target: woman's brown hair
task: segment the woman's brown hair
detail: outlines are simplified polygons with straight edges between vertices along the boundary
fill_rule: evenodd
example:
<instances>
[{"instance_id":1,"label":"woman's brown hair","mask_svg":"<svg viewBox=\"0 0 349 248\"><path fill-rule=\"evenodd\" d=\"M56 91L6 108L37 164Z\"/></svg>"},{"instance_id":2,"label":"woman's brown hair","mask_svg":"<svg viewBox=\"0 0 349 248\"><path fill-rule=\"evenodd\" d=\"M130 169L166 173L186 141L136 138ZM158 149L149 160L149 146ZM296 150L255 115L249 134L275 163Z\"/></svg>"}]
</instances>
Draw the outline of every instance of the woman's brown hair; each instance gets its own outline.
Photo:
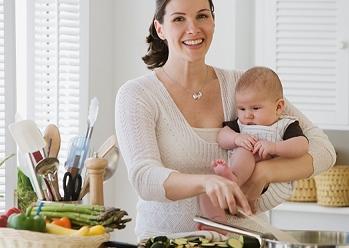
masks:
<instances>
[{"instance_id":1,"label":"woman's brown hair","mask_svg":"<svg viewBox=\"0 0 349 248\"><path fill-rule=\"evenodd\" d=\"M149 44L146 56L141 57L146 65L147 65L148 69L154 69L163 66L166 62L168 58L168 46L166 41L161 39L158 35L155 28L154 21L155 20L159 21L162 25L163 21L163 18L165 14L165 10L167 5L171 0L156 0L156 7L154 16L151 24L149 28L149 34L146 38L146 42ZM214 6L212 0L208 0L210 7L211 13L214 18Z\"/></svg>"}]
</instances>

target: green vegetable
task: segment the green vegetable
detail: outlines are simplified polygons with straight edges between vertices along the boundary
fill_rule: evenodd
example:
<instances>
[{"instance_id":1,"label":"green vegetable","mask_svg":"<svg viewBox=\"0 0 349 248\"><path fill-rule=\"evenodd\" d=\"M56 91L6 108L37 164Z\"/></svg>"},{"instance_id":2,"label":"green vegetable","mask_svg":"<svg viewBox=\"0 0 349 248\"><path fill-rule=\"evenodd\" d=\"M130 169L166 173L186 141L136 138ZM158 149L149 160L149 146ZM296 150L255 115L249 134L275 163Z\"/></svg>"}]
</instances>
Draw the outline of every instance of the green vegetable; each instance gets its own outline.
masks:
<instances>
[{"instance_id":1,"label":"green vegetable","mask_svg":"<svg viewBox=\"0 0 349 248\"><path fill-rule=\"evenodd\" d=\"M32 207L31 207L27 209L26 214L21 213L13 214L9 217L8 222L8 227L20 230L26 230L40 232L45 232L46 230L46 224L45 219L41 216L39 215L31 216Z\"/></svg>"},{"instance_id":2,"label":"green vegetable","mask_svg":"<svg viewBox=\"0 0 349 248\"><path fill-rule=\"evenodd\" d=\"M242 234L241 236L240 234L239 239L233 238L229 238L226 243L227 243L227 245L231 248L242 248L244 245L244 240Z\"/></svg>"},{"instance_id":3,"label":"green vegetable","mask_svg":"<svg viewBox=\"0 0 349 248\"><path fill-rule=\"evenodd\" d=\"M37 201L37 197L35 192L34 191L31 183L29 178L24 174L20 168L17 168L17 188L16 192L18 201L18 206L23 212L33 203Z\"/></svg>"},{"instance_id":4,"label":"green vegetable","mask_svg":"<svg viewBox=\"0 0 349 248\"><path fill-rule=\"evenodd\" d=\"M68 217L71 221L74 226L78 227L85 226L89 226L102 225L107 228L112 229L124 229L127 222L132 220L129 218L123 218L128 215L126 211L116 208L111 207L109 208L103 206L95 205L71 204L65 203L53 202L47 203L45 202L41 208L40 214L49 218L55 218ZM36 213L38 206L35 206L32 211L32 216ZM41 203L38 201L37 205Z\"/></svg>"}]
</instances>

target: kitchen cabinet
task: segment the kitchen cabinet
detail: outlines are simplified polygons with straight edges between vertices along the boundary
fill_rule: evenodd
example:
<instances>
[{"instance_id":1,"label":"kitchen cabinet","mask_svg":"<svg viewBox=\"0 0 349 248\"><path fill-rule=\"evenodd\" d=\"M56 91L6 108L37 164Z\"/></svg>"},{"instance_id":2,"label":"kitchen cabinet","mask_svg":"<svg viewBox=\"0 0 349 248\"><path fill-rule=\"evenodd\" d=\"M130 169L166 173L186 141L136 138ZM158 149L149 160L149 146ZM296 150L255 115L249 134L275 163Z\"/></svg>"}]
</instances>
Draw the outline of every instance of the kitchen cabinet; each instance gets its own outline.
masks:
<instances>
[{"instance_id":1,"label":"kitchen cabinet","mask_svg":"<svg viewBox=\"0 0 349 248\"><path fill-rule=\"evenodd\" d=\"M349 231L349 207L324 207L319 205L315 203L305 203L287 202L280 205L269 212L269 216L271 224L276 227L281 229L296 230L316 230L339 231Z\"/></svg>"}]
</instances>

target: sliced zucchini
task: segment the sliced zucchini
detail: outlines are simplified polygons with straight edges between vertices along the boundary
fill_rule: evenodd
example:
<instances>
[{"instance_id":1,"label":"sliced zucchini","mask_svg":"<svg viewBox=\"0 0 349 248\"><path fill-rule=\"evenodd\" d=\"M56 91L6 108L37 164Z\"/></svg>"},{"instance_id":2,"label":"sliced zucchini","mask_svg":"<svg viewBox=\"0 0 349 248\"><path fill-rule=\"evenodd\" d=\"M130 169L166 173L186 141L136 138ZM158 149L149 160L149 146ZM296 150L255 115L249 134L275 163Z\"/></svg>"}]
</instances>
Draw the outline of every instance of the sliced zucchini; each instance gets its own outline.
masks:
<instances>
[{"instance_id":1,"label":"sliced zucchini","mask_svg":"<svg viewBox=\"0 0 349 248\"><path fill-rule=\"evenodd\" d=\"M231 248L242 248L244 243L243 236L240 236L239 239L233 238L229 238L226 242L227 245Z\"/></svg>"}]
</instances>

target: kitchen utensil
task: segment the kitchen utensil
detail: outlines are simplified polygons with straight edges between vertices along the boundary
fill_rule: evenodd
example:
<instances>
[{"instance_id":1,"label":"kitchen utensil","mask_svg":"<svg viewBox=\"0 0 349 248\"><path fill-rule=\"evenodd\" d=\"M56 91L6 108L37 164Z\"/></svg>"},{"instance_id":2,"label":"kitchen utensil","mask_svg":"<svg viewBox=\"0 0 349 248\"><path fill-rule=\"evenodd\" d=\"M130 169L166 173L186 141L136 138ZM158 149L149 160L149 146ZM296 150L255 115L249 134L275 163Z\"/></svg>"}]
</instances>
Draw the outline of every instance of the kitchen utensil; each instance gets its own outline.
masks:
<instances>
[{"instance_id":1,"label":"kitchen utensil","mask_svg":"<svg viewBox=\"0 0 349 248\"><path fill-rule=\"evenodd\" d=\"M255 215L247 215L242 209L238 208L238 214L245 218L249 219L250 222L255 223L255 224L260 226L263 230L267 231L269 238L280 240L285 240L289 241L293 243L297 243L298 241L293 237L285 232L278 229L273 226L272 225L261 218Z\"/></svg>"},{"instance_id":2,"label":"kitchen utensil","mask_svg":"<svg viewBox=\"0 0 349 248\"><path fill-rule=\"evenodd\" d=\"M40 131L34 122L30 120L24 120L22 121L16 122L9 125L9 128L10 132L18 146L20 150L24 153L32 153L37 151L41 151L44 146L45 148L45 142Z\"/></svg>"},{"instance_id":3,"label":"kitchen utensil","mask_svg":"<svg viewBox=\"0 0 349 248\"><path fill-rule=\"evenodd\" d=\"M93 128L98 115L99 109L99 103L97 98L95 97L91 99L91 100L89 108L88 121L88 126L87 131L85 136L85 140L83 148L79 165L79 169L82 170L88 153L89 152L91 136L92 136Z\"/></svg>"},{"instance_id":4,"label":"kitchen utensil","mask_svg":"<svg viewBox=\"0 0 349 248\"><path fill-rule=\"evenodd\" d=\"M84 147L85 137L83 136L76 136L72 138L70 142L70 146L68 154L66 163L65 164L65 168L75 176L79 171L79 167L80 161Z\"/></svg>"},{"instance_id":5,"label":"kitchen utensil","mask_svg":"<svg viewBox=\"0 0 349 248\"><path fill-rule=\"evenodd\" d=\"M112 177L115 172L117 168L119 157L119 150L117 146L116 147L117 143L116 137L115 135L111 135L101 146L98 150L97 155L101 158L107 159L108 163L107 164L104 175L104 181L110 179L108 178ZM88 192L89 190L89 176L87 175L84 181L84 182L80 195L79 199L81 200Z\"/></svg>"},{"instance_id":6,"label":"kitchen utensil","mask_svg":"<svg viewBox=\"0 0 349 248\"><path fill-rule=\"evenodd\" d=\"M97 154L92 158L90 158L86 160L86 169L87 167L90 183L90 204L92 205L96 204L97 205L104 205L104 197L103 184L103 180L105 169L107 166L107 160L102 158L98 158Z\"/></svg>"},{"instance_id":7,"label":"kitchen utensil","mask_svg":"<svg viewBox=\"0 0 349 248\"><path fill-rule=\"evenodd\" d=\"M80 174L76 174L74 177L68 170L64 175L63 180L64 197L64 201L74 201L78 200L80 194L82 182L82 179Z\"/></svg>"},{"instance_id":8,"label":"kitchen utensil","mask_svg":"<svg viewBox=\"0 0 349 248\"><path fill-rule=\"evenodd\" d=\"M47 157L53 157L57 159L60 148L61 141L60 134L59 130L57 126L53 124L49 124L46 128L44 132L44 139L46 143L45 150Z\"/></svg>"},{"instance_id":9,"label":"kitchen utensil","mask_svg":"<svg viewBox=\"0 0 349 248\"><path fill-rule=\"evenodd\" d=\"M194 217L194 221L205 225L235 233L254 238L259 242L260 247L279 248L345 248L349 247L349 233L345 232L325 231L314 231L300 230L284 231L288 234L295 238L299 243L294 243L289 241L272 239L268 234L250 230L246 228L239 227L231 224L226 224L211 220L200 216Z\"/></svg>"},{"instance_id":10,"label":"kitchen utensil","mask_svg":"<svg viewBox=\"0 0 349 248\"><path fill-rule=\"evenodd\" d=\"M59 163L58 159L53 157L49 157L49 158L42 159L37 165L35 169L36 173L43 176L45 180L45 182L47 181L49 185L48 189L52 195L54 200L56 201L60 201L61 197L59 191L57 174L59 165Z\"/></svg>"},{"instance_id":11,"label":"kitchen utensil","mask_svg":"<svg viewBox=\"0 0 349 248\"><path fill-rule=\"evenodd\" d=\"M99 157L106 159L107 159L108 163L105 172L104 176L104 180L106 180L110 178L115 172L117 168L119 157L119 150L117 146L115 145L117 144L116 137L115 135L111 135L101 146L98 150L97 152Z\"/></svg>"},{"instance_id":12,"label":"kitchen utensil","mask_svg":"<svg viewBox=\"0 0 349 248\"><path fill-rule=\"evenodd\" d=\"M40 151L44 148L45 142L39 130L34 122L30 120L24 120L9 124L9 129L11 134L19 148L21 152L29 155L31 163L31 166L29 166L28 170L30 174L30 178L33 185L34 190L39 200L43 200L44 196L43 192L35 171L35 165L30 154L35 152Z\"/></svg>"}]
</instances>

